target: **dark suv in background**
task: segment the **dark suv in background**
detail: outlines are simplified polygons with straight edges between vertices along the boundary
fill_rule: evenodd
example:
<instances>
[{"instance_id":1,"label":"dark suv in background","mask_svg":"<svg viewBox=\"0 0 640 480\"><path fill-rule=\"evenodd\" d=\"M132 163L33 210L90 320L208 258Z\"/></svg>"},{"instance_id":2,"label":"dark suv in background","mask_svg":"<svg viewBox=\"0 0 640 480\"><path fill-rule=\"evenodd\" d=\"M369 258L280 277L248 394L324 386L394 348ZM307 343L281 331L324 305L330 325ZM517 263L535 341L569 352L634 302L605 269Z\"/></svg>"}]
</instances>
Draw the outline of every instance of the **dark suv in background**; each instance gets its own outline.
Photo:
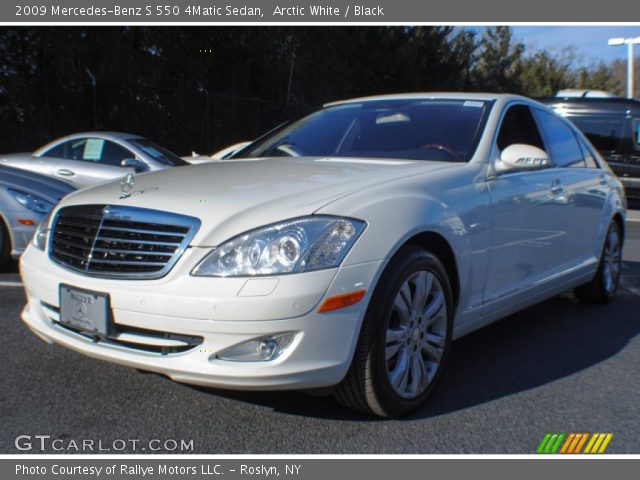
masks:
<instances>
[{"instance_id":1,"label":"dark suv in background","mask_svg":"<svg viewBox=\"0 0 640 480\"><path fill-rule=\"evenodd\" d=\"M614 97L605 98L573 97L550 97L538 99L541 103L546 104L562 115L571 120L586 136L606 160L625 186L627 197L640 200L640 101Z\"/></svg>"}]
</instances>

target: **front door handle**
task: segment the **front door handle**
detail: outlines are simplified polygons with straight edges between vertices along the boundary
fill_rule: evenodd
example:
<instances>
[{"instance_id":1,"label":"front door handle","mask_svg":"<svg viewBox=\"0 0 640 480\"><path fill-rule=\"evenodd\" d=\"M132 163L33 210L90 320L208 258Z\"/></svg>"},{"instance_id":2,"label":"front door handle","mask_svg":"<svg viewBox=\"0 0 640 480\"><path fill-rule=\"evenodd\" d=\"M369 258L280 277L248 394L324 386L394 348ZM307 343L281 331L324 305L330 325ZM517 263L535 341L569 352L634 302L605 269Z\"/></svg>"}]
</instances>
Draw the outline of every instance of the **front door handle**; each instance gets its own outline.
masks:
<instances>
[{"instance_id":1,"label":"front door handle","mask_svg":"<svg viewBox=\"0 0 640 480\"><path fill-rule=\"evenodd\" d=\"M63 176L74 176L75 174L75 172L71 170L62 168L64 169L58 169L56 173Z\"/></svg>"}]
</instances>

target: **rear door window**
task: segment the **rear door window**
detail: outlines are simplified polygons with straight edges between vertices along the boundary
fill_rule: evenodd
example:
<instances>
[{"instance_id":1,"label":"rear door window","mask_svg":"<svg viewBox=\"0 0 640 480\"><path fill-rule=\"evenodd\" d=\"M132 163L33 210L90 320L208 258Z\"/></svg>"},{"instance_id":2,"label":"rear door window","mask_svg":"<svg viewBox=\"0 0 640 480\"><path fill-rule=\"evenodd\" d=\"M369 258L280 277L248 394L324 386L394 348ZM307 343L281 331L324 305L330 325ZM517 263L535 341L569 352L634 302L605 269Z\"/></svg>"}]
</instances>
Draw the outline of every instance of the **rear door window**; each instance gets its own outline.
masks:
<instances>
[{"instance_id":1,"label":"rear door window","mask_svg":"<svg viewBox=\"0 0 640 480\"><path fill-rule=\"evenodd\" d=\"M582 148L585 161L587 168L600 168L600 167L595 158L596 154L588 144L581 139L580 138L579 143L581 148Z\"/></svg>"}]
</instances>

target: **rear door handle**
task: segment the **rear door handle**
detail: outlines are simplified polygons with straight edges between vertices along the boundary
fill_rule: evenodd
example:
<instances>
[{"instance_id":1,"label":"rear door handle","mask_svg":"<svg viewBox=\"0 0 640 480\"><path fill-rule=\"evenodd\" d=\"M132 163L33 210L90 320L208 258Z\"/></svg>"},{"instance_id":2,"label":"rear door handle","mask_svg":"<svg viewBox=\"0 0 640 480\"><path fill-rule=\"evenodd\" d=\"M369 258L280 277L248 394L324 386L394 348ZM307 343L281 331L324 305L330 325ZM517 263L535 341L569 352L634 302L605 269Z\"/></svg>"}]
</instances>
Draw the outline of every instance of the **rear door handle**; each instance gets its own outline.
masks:
<instances>
[{"instance_id":1,"label":"rear door handle","mask_svg":"<svg viewBox=\"0 0 640 480\"><path fill-rule=\"evenodd\" d=\"M75 174L75 172L71 170L67 169L58 169L56 173L63 176L74 176Z\"/></svg>"},{"instance_id":2,"label":"rear door handle","mask_svg":"<svg viewBox=\"0 0 640 480\"><path fill-rule=\"evenodd\" d=\"M560 194L564 192L564 187L561 182L560 180L555 180L551 185L551 186L550 190L552 194L556 195Z\"/></svg>"}]
</instances>

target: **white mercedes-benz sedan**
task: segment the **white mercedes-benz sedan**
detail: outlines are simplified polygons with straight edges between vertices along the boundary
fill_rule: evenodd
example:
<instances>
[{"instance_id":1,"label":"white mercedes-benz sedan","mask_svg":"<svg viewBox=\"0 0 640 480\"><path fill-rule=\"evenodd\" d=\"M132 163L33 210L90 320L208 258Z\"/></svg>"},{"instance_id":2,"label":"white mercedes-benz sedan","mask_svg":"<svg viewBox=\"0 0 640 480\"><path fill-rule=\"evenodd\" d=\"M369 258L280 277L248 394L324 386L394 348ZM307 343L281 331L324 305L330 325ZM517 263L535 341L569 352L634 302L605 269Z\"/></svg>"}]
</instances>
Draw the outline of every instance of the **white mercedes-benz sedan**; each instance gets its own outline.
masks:
<instances>
[{"instance_id":1,"label":"white mercedes-benz sedan","mask_svg":"<svg viewBox=\"0 0 640 480\"><path fill-rule=\"evenodd\" d=\"M227 161L137 175L70 194L51 212L20 261L28 301L21 318L37 336L93 357L163 374L179 382L232 389L290 389L331 390L344 405L381 416L400 416L423 404L440 381L452 340L530 305L571 289L584 302L606 303L614 297L619 282L626 210L622 185L578 129L542 105L518 95L427 93L373 97L337 102L265 135Z\"/></svg>"}]
</instances>

